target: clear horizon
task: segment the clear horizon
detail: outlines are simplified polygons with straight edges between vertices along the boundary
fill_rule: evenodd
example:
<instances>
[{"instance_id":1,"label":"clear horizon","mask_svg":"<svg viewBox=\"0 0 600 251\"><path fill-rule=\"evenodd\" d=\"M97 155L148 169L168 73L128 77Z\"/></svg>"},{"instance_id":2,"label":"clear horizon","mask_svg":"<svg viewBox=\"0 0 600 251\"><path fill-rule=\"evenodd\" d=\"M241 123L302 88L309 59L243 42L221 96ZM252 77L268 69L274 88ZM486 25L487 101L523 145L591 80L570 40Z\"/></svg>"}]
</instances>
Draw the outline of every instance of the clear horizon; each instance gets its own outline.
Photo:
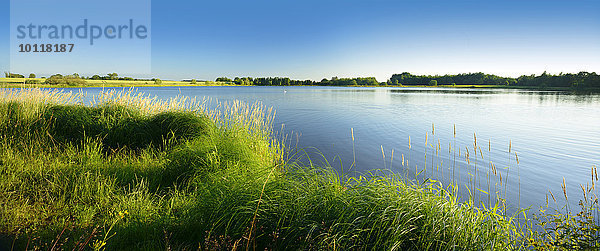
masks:
<instances>
[{"instance_id":1,"label":"clear horizon","mask_svg":"<svg viewBox=\"0 0 600 251\"><path fill-rule=\"evenodd\" d=\"M152 76L164 79L190 79L213 80L217 77L286 77L319 81L324 78L339 77L374 77L383 82L396 73L408 72L419 75L437 75L478 72L508 77L547 73L600 72L600 1L504 1L500 2L456 1L449 3L445 1L319 1L286 2L276 1L222 1L217 3L201 1L152 1ZM0 71L9 71L9 1L2 2L0 35ZM31 69L30 72L17 72L25 75L31 73L50 75L58 72L43 72L48 69ZM87 72L83 65L78 73L82 75L105 74L109 72ZM149 77L151 75L136 75L114 69L120 76ZM115 59L102 59L101 63L110 68Z\"/></svg>"}]
</instances>

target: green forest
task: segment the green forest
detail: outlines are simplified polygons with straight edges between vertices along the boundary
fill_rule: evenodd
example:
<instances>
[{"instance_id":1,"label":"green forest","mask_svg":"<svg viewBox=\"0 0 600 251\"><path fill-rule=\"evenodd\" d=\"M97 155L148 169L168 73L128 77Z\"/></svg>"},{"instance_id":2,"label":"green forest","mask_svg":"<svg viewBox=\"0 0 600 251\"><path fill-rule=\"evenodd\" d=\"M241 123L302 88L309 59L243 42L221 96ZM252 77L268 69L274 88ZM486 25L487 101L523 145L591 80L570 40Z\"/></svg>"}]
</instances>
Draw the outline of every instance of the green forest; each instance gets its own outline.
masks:
<instances>
[{"instance_id":1,"label":"green forest","mask_svg":"<svg viewBox=\"0 0 600 251\"><path fill-rule=\"evenodd\" d=\"M517 86L557 87L600 88L600 76L594 72L580 72L575 74L571 73L554 75L545 72L540 75L524 75L517 78L502 77L494 75L481 73L472 73L452 75L435 76L427 75L413 75L407 72L400 74L394 74L388 82L388 84L397 85L494 85Z\"/></svg>"},{"instance_id":2,"label":"green forest","mask_svg":"<svg viewBox=\"0 0 600 251\"><path fill-rule=\"evenodd\" d=\"M269 77L263 78L241 77L243 78L237 77L233 80L223 77L221 77L216 79L217 82L231 82L237 85L245 85L268 86L282 86L305 85L337 86L376 86L381 84L373 77L369 77L363 78L359 77L355 78L340 78L334 77L330 80L324 79L319 82L314 81L310 80L295 80L285 77Z\"/></svg>"}]
</instances>

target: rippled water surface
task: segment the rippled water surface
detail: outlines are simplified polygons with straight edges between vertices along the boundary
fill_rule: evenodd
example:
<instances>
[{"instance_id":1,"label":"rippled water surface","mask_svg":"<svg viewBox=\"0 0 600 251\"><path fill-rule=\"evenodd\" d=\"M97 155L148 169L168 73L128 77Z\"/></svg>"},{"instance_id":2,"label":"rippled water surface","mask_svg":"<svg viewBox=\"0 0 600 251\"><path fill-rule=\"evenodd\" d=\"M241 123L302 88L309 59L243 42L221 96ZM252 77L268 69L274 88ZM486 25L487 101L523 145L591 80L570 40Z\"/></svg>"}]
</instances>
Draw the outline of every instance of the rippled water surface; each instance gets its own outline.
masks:
<instances>
[{"instance_id":1,"label":"rippled water surface","mask_svg":"<svg viewBox=\"0 0 600 251\"><path fill-rule=\"evenodd\" d=\"M423 173L428 177L448 182L454 170L454 178L458 183L459 177L463 189L470 184L469 180L476 179L478 188L488 192L487 177L491 159L498 170L497 175L490 178L491 190L499 183L499 172L503 177L503 184L508 179L507 197L512 206L519 204L519 178L520 182L520 206L545 205L545 196L550 189L556 194L562 194L560 187L564 176L566 180L570 198L577 198L580 194L579 184L590 182L591 166L600 164L600 94L574 94L566 92L548 92L517 90L428 88L350 88L316 87L151 87L137 89L141 92L167 99L178 95L215 98L220 101L239 100L250 102L259 101L276 109L275 128L279 129L284 124L284 132L293 135L292 144L311 152L313 162L319 163L324 159L316 154L317 149L334 166L347 172L355 159L355 168L349 171L359 173L374 169L388 169L396 173L409 175L414 178L415 170L420 171L425 167L425 155L427 151L427 170ZM103 88L84 88L88 96L98 94ZM476 159L473 152L474 134L476 134L479 151ZM351 127L354 132L354 155L351 133ZM480 193L481 199L487 202L487 195ZM469 164L464 158L469 148ZM514 151L518 154L519 162L517 166ZM430 147L425 150L426 137ZM456 125L456 139L452 131ZM435 149L439 143L440 149L436 154ZM432 136L432 123L436 133ZM411 136L411 149L407 142ZM402 153L406 162L402 166ZM65 89L65 91L79 91L76 89ZM511 153L507 152L511 141ZM449 152L450 144L454 150ZM296 132L299 136L296 143Z\"/></svg>"}]
</instances>

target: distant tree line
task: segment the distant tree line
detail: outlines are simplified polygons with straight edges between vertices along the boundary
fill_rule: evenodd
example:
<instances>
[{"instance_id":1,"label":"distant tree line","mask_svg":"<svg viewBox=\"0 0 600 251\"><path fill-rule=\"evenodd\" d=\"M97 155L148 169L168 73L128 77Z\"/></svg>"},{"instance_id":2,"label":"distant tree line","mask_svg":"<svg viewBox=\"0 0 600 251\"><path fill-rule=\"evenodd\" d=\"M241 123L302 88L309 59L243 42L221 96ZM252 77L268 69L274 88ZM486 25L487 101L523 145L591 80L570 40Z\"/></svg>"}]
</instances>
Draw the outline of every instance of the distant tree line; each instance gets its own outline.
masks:
<instances>
[{"instance_id":1,"label":"distant tree line","mask_svg":"<svg viewBox=\"0 0 600 251\"><path fill-rule=\"evenodd\" d=\"M216 79L216 82L225 82L232 83L238 85L272 86L301 86L299 85L308 86L376 86L381 84L373 77L360 78L340 78L334 77L330 80L324 79L319 82L311 80L294 80L287 77L264 77L260 78L244 77L236 77L232 80L226 77L220 77Z\"/></svg>"},{"instance_id":2,"label":"distant tree line","mask_svg":"<svg viewBox=\"0 0 600 251\"><path fill-rule=\"evenodd\" d=\"M109 73L105 75L101 76L96 74L90 77L83 77L76 73L73 74L64 76L76 76L77 78L93 80L117 80L138 81L155 81L155 79L137 79L130 77L119 77L117 73ZM25 76L21 74L6 72L4 72L5 78L25 78ZM28 78L36 78L36 74L32 73L30 73ZM52 76L63 76L60 74L56 74Z\"/></svg>"},{"instance_id":3,"label":"distant tree line","mask_svg":"<svg viewBox=\"0 0 600 251\"><path fill-rule=\"evenodd\" d=\"M324 79L317 85L338 86L377 86L381 84L373 77L369 77L347 78L340 78L334 77L330 80Z\"/></svg>"},{"instance_id":4,"label":"distant tree line","mask_svg":"<svg viewBox=\"0 0 600 251\"><path fill-rule=\"evenodd\" d=\"M407 72L399 74L394 74L387 82L380 83L373 77L343 78L334 77L330 79L323 79L319 82L308 80L295 80L285 77L268 77L264 78L238 77L232 79L225 77L220 77L215 80L218 82L226 82L238 85L275 86L292 86L296 85L315 86L390 86L413 85L431 86L444 85L489 85L512 86L553 87L596 88L600 88L600 76L594 72L584 72L553 75L545 72L540 75L524 75L517 78L505 77L490 74L480 73L466 73L454 75L414 75Z\"/></svg>"},{"instance_id":5,"label":"distant tree line","mask_svg":"<svg viewBox=\"0 0 600 251\"><path fill-rule=\"evenodd\" d=\"M103 76L98 75L94 75L91 77L90 77L86 79L95 80L117 80L136 81L148 81L148 79L135 79L131 77L119 77L117 73L109 73ZM154 79L151 80L154 81Z\"/></svg>"},{"instance_id":6,"label":"distant tree line","mask_svg":"<svg viewBox=\"0 0 600 251\"><path fill-rule=\"evenodd\" d=\"M4 72L5 78L25 78L25 76L21 74L12 73L8 72ZM29 74L28 78L36 78L36 75L34 73L30 73L32 74Z\"/></svg>"},{"instance_id":7,"label":"distant tree line","mask_svg":"<svg viewBox=\"0 0 600 251\"><path fill-rule=\"evenodd\" d=\"M38 84L59 85L63 85L76 86L85 84L85 80L76 73L69 75L65 75L57 74L53 75L48 78L42 77L42 80L36 79L36 75L32 72L24 82L26 84ZM19 74L5 72L5 78L25 78L23 75Z\"/></svg>"},{"instance_id":8,"label":"distant tree line","mask_svg":"<svg viewBox=\"0 0 600 251\"><path fill-rule=\"evenodd\" d=\"M303 85L313 85L316 83L311 80L293 80L289 78L285 77L265 77L261 78L243 77L235 77L233 80L229 78L225 77L219 77L214 81L221 82L232 83L238 85L245 85L268 86L280 86Z\"/></svg>"},{"instance_id":9,"label":"distant tree line","mask_svg":"<svg viewBox=\"0 0 600 251\"><path fill-rule=\"evenodd\" d=\"M545 72L540 75L524 75L517 78L505 77L482 73L466 73L454 75L414 75L407 72L399 74L394 74L390 79L385 82L380 83L373 77L342 78L334 77L330 79L325 78L318 82L311 80L294 80L287 77L262 77L258 78L246 77L236 77L232 79L225 77L218 77L215 82L224 82L239 85L272 86L384 86L418 85L426 86L449 85L483 85L518 86L554 87L587 88L600 88L600 75L594 73L584 72L553 75ZM97 75L86 78L76 73L64 76L60 74L56 74L45 80L44 83L55 85L59 84L78 85L85 83L85 79L96 80L116 80L139 81L154 81L155 84L163 82L159 79L136 79L129 77L119 77L117 73L109 73L103 76ZM5 78L25 78L25 76L17 73L4 72ZM37 77L33 72L29 76L30 79ZM27 80L26 82L35 83L39 80ZM193 79L191 83L197 83Z\"/></svg>"},{"instance_id":10,"label":"distant tree line","mask_svg":"<svg viewBox=\"0 0 600 251\"><path fill-rule=\"evenodd\" d=\"M270 86L287 86L310 85L314 85L315 82L311 80L293 80L289 78L285 77L273 77L253 78L255 79L249 77L241 78L236 77L234 80L234 84L245 85Z\"/></svg>"},{"instance_id":11,"label":"distant tree line","mask_svg":"<svg viewBox=\"0 0 600 251\"><path fill-rule=\"evenodd\" d=\"M515 83L515 80L511 78L506 78L488 74L480 73L472 73L453 75L434 76L428 75L414 75L405 71L404 73L393 75L387 83L393 85L510 85Z\"/></svg>"},{"instance_id":12,"label":"distant tree line","mask_svg":"<svg viewBox=\"0 0 600 251\"><path fill-rule=\"evenodd\" d=\"M574 74L571 73L554 75L545 73L538 76L534 75L524 75L517 78L502 77L494 75L481 73L470 73L454 75L433 76L429 75L413 75L407 72L400 74L394 74L387 82L388 85L495 85L518 86L558 87L593 88L600 88L600 76L594 72L590 73L586 72L581 72Z\"/></svg>"},{"instance_id":13,"label":"distant tree line","mask_svg":"<svg viewBox=\"0 0 600 251\"><path fill-rule=\"evenodd\" d=\"M13 73L8 72L4 72L5 78L25 78L24 75Z\"/></svg>"},{"instance_id":14,"label":"distant tree line","mask_svg":"<svg viewBox=\"0 0 600 251\"><path fill-rule=\"evenodd\" d=\"M530 75L532 76L522 76L516 79L517 82L516 85L525 86L555 87L563 87L586 88L600 88L600 76L594 72L591 73L587 72L580 72L576 74L570 74L572 73L555 75L548 74L545 72L538 76Z\"/></svg>"}]
</instances>

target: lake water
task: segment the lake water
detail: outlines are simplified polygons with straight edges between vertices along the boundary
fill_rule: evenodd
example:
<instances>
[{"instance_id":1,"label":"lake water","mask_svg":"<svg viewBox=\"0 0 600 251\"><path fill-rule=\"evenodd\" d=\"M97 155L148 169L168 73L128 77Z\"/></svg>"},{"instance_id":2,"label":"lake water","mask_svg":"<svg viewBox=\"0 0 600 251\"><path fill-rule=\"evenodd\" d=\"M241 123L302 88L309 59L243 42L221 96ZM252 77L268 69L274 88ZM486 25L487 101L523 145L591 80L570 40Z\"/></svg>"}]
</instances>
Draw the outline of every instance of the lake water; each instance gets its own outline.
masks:
<instances>
[{"instance_id":1,"label":"lake water","mask_svg":"<svg viewBox=\"0 0 600 251\"><path fill-rule=\"evenodd\" d=\"M427 170L420 175L449 182L454 167L454 180L461 183L462 195L472 188L469 180L475 177L477 188L488 192L486 176L490 168L489 159L496 165L498 176L490 175L491 191L499 181L499 172L503 177L503 183L508 182L506 196L511 207L532 205L536 207L544 204L549 190L561 201L563 176L567 182L570 204L574 206L581 195L579 184L591 183L591 167L600 165L600 94L576 95L565 92L547 92L519 90L426 88L346 88L324 87L149 87L136 90L165 99L179 95L216 98L220 101L239 100L249 102L259 101L276 110L275 129L279 130L284 125L284 132L292 135L292 144L310 153L313 162L320 163L326 158L335 168L354 174L359 174L375 169L384 169L414 178L415 170L420 171L425 167L425 155L427 151ZM475 160L473 151L474 133L481 151ZM89 95L98 94L103 88L86 88L81 90ZM487 204L487 195L477 190L476 196ZM470 165L464 160L467 147L470 155ZM439 143L441 149L437 156L433 147ZM518 153L519 163L517 166L514 152ZM426 152L425 145L426 137L430 145ZM354 132L354 152L351 132L351 128ZM450 143L455 151L448 153ZM511 153L507 152L511 141L512 145ZM406 162L402 166L402 153ZM432 136L432 124L436 133ZM79 89L64 89L75 92ZM350 169L355 158L355 166ZM299 136L296 143L296 132Z\"/></svg>"}]
</instances>

